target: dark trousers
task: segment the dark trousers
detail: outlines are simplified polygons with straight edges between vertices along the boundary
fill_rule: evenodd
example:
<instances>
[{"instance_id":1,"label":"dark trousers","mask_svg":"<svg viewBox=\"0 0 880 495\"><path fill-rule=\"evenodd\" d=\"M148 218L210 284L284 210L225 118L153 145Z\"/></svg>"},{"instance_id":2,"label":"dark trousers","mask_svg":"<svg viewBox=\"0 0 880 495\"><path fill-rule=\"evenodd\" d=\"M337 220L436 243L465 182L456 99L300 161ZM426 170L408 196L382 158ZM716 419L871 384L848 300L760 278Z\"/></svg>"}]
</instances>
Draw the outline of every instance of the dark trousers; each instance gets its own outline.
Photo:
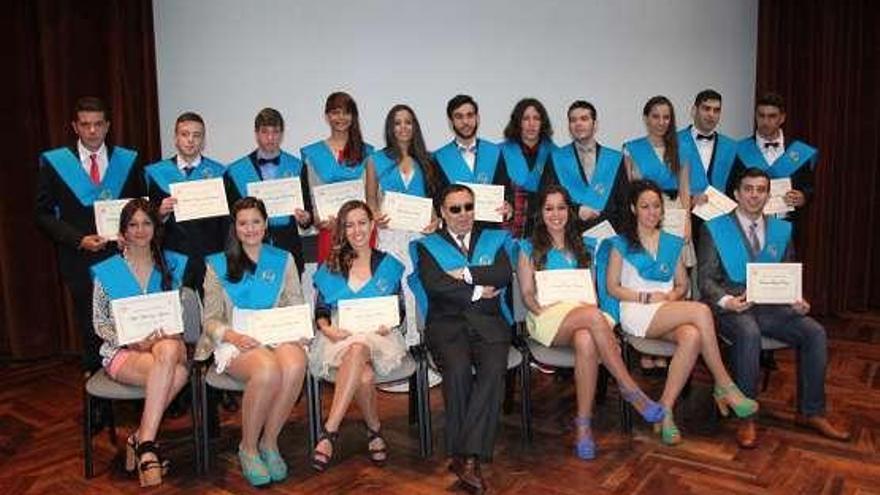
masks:
<instances>
[{"instance_id":1,"label":"dark trousers","mask_svg":"<svg viewBox=\"0 0 880 495\"><path fill-rule=\"evenodd\" d=\"M825 396L824 387L827 357L826 333L823 327L815 320L807 316L800 315L788 306L780 305L757 305L742 313L726 312L716 313L720 333L732 343L732 362L736 383L745 395L753 399L757 397L760 367L761 335L767 336L784 342L794 347L799 357L798 376L798 384L799 410L806 416L820 415L825 413Z\"/></svg>"},{"instance_id":2,"label":"dark trousers","mask_svg":"<svg viewBox=\"0 0 880 495\"><path fill-rule=\"evenodd\" d=\"M445 329L443 341L431 346L431 352L442 374L442 389L445 406L445 432L447 453L452 455L477 456L484 460L491 459L499 425L499 420L504 393L509 342L488 343L484 340L477 329L464 326Z\"/></svg>"}]
</instances>

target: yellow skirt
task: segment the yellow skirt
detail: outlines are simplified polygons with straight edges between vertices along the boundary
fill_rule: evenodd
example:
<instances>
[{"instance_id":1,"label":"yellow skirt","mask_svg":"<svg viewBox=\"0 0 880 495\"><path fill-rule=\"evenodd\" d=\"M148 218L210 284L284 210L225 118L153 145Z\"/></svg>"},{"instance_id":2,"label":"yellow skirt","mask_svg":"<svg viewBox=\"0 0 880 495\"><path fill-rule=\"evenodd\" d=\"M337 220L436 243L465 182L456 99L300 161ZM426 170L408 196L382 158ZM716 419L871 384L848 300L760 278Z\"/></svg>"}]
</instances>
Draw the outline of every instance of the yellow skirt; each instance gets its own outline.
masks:
<instances>
[{"instance_id":1,"label":"yellow skirt","mask_svg":"<svg viewBox=\"0 0 880 495\"><path fill-rule=\"evenodd\" d=\"M536 315L530 311L527 313L526 320L527 329L531 338L543 345L549 347L552 343L561 325L565 318L570 312L583 304L574 302L560 302L549 307L539 315ZM602 312L612 329L615 325L615 321L608 313Z\"/></svg>"}]
</instances>

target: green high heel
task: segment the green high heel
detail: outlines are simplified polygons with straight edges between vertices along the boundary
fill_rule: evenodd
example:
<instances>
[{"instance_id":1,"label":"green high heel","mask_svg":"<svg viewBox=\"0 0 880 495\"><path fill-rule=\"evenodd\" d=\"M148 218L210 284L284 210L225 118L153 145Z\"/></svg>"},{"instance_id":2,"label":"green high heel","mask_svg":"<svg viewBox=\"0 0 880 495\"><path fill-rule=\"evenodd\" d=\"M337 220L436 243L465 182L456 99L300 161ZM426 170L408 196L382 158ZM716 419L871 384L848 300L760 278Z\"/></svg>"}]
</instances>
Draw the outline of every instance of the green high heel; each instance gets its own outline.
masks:
<instances>
[{"instance_id":1,"label":"green high heel","mask_svg":"<svg viewBox=\"0 0 880 495\"><path fill-rule=\"evenodd\" d=\"M250 454L243 451L240 446L238 454L243 476L252 486L257 487L263 486L271 483L272 479L266 465L258 454Z\"/></svg>"},{"instance_id":2,"label":"green high heel","mask_svg":"<svg viewBox=\"0 0 880 495\"><path fill-rule=\"evenodd\" d=\"M735 415L739 418L747 418L757 413L759 406L757 402L744 396L735 383L731 382L725 386L715 385L713 393L714 398L721 414L726 418L729 414L729 409L733 409Z\"/></svg>"},{"instance_id":3,"label":"green high heel","mask_svg":"<svg viewBox=\"0 0 880 495\"><path fill-rule=\"evenodd\" d=\"M263 450L261 447L260 452L260 456L267 468L267 470L273 482L277 482L282 481L288 477L288 467L278 450Z\"/></svg>"},{"instance_id":4,"label":"green high heel","mask_svg":"<svg viewBox=\"0 0 880 495\"><path fill-rule=\"evenodd\" d=\"M661 442L666 445L673 446L681 443L682 439L680 431L675 424L672 412L670 409L666 409L662 421L654 424L655 433L659 433L661 437Z\"/></svg>"}]
</instances>

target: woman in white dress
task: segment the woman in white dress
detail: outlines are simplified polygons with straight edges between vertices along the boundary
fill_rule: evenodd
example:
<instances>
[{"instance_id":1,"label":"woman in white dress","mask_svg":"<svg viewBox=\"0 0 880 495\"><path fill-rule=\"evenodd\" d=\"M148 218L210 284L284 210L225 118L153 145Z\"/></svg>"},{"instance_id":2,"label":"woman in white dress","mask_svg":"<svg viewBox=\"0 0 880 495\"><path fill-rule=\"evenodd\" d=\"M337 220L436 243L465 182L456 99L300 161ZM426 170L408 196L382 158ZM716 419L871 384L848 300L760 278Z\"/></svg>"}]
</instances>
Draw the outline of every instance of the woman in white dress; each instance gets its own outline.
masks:
<instances>
[{"instance_id":1,"label":"woman in white dress","mask_svg":"<svg viewBox=\"0 0 880 495\"><path fill-rule=\"evenodd\" d=\"M366 428L369 458L375 465L382 465L387 459L387 445L381 434L375 387L375 376L388 374L400 365L407 352L399 328L380 327L370 332L354 332L339 327L338 304L342 300L388 296L397 296L402 303L400 284L404 269L403 264L394 257L370 247L370 237L374 227L372 210L363 201L353 200L344 204L338 212L329 255L326 262L320 266L314 277L317 299L315 307L315 319L319 331L312 350L310 370L315 376L326 378L333 376L335 385L332 405L315 448L312 465L316 471L325 471L333 459L340 425L352 401L356 401L363 415Z\"/></svg>"},{"instance_id":2,"label":"woman in white dress","mask_svg":"<svg viewBox=\"0 0 880 495\"><path fill-rule=\"evenodd\" d=\"M677 398L689 376L698 356L702 356L715 382L714 397L722 414L726 415L730 407L739 418L751 416L758 410L758 403L744 396L736 386L724 366L719 350L711 310L703 303L683 300L687 291L688 280L682 257L683 239L662 231L663 203L661 189L651 181L637 180L630 184L629 211L623 234L606 241L609 245L606 286L608 296L603 303L603 309L614 311L619 303L619 320L624 331L631 335L674 342L677 346L671 362L663 394L659 401L667 411L659 429L663 443L672 445L680 443L681 437L671 412Z\"/></svg>"}]
</instances>

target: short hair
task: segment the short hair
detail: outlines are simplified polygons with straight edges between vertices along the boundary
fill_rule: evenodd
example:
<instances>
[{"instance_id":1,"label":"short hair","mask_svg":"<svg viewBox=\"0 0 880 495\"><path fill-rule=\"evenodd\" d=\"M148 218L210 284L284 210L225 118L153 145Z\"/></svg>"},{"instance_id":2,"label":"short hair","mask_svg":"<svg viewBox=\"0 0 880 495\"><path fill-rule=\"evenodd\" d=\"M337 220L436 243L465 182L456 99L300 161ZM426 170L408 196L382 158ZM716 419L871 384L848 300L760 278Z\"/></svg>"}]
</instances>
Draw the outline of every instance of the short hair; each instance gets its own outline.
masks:
<instances>
[{"instance_id":1,"label":"short hair","mask_svg":"<svg viewBox=\"0 0 880 495\"><path fill-rule=\"evenodd\" d=\"M446 197L454 193L461 192L465 192L469 193L474 198L474 193L472 189L464 184L455 183L447 186L443 189L441 193L438 197L439 203L441 206L445 201Z\"/></svg>"},{"instance_id":2,"label":"short hair","mask_svg":"<svg viewBox=\"0 0 880 495\"><path fill-rule=\"evenodd\" d=\"M74 106L73 119L75 122L78 118L78 112L101 112L104 116L104 120L109 120L109 108L100 98L92 96L83 96L83 97L78 98Z\"/></svg>"},{"instance_id":3,"label":"short hair","mask_svg":"<svg viewBox=\"0 0 880 495\"><path fill-rule=\"evenodd\" d=\"M205 125L203 118L197 113L191 111L187 111L179 115L175 122L175 132L180 124L186 122L196 122L200 124L204 127Z\"/></svg>"},{"instance_id":4,"label":"short hair","mask_svg":"<svg viewBox=\"0 0 880 495\"><path fill-rule=\"evenodd\" d=\"M756 167L750 167L741 172L735 179L735 190L738 190L741 186L742 183L745 178L752 178L761 177L766 179L769 183L771 179L769 174L764 170L760 168Z\"/></svg>"},{"instance_id":5,"label":"short hair","mask_svg":"<svg viewBox=\"0 0 880 495\"><path fill-rule=\"evenodd\" d=\"M695 107L699 107L703 103L710 100L716 100L722 103L722 98L721 94L713 89L704 89L697 94L695 98L694 105Z\"/></svg>"},{"instance_id":6,"label":"short hair","mask_svg":"<svg viewBox=\"0 0 880 495\"><path fill-rule=\"evenodd\" d=\"M280 112L273 108L267 107L259 111L254 120L254 130L258 132L261 127L278 127L282 132L284 129L284 120Z\"/></svg>"},{"instance_id":7,"label":"short hair","mask_svg":"<svg viewBox=\"0 0 880 495\"><path fill-rule=\"evenodd\" d=\"M584 109L588 110L591 114L593 120L597 120L597 111L594 105L588 101L582 100L576 100L568 107L567 114L567 118L570 117L571 112L576 109Z\"/></svg>"},{"instance_id":8,"label":"short hair","mask_svg":"<svg viewBox=\"0 0 880 495\"><path fill-rule=\"evenodd\" d=\"M778 108L781 112L785 113L785 103L784 99L780 94L773 92L764 92L757 98L756 103L756 108L759 106L773 106Z\"/></svg>"},{"instance_id":9,"label":"short hair","mask_svg":"<svg viewBox=\"0 0 880 495\"><path fill-rule=\"evenodd\" d=\"M452 115L455 110L462 106L466 104L470 104L474 106L475 113L479 113L479 108L477 102L469 95L462 94L458 94L452 98L448 101L446 109L447 117L452 120Z\"/></svg>"}]
</instances>

